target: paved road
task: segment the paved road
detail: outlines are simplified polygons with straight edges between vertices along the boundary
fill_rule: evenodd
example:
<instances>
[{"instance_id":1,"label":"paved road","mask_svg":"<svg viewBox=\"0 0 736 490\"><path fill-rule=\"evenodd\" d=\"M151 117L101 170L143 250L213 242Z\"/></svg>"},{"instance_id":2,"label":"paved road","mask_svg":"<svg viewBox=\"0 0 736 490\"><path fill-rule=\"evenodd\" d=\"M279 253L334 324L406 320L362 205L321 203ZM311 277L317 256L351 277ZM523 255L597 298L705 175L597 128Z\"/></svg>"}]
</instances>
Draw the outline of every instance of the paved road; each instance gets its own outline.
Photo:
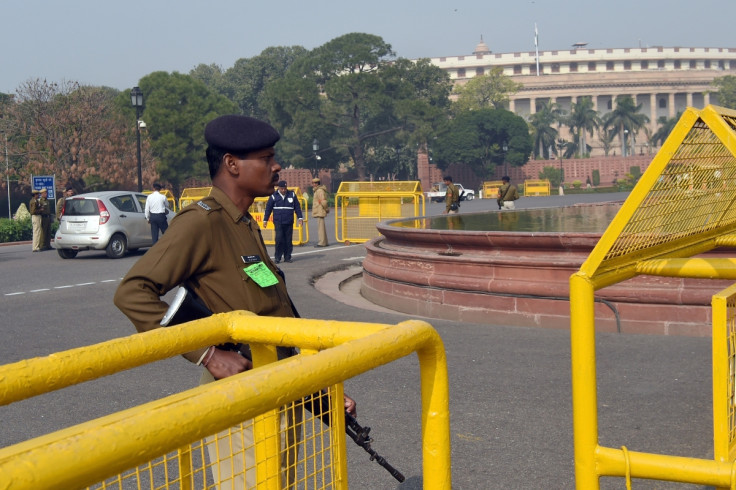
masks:
<instances>
[{"instance_id":1,"label":"paved road","mask_svg":"<svg viewBox=\"0 0 736 490\"><path fill-rule=\"evenodd\" d=\"M569 335L568 331L469 324L431 320L446 345L450 377L453 480L454 489L573 489L573 465ZM631 450L710 458L712 454L710 339L604 334L597 338L601 443L613 447L626 446ZM75 260L62 260L53 252L31 254L29 245L0 246L0 305L3 339L0 348L1 362L11 362L127 335L134 331L126 318L113 307L111 299L120 279L140 255L112 261L100 253L83 252ZM350 380L345 389L359 401L359 418L373 429L374 447L408 477L400 486L359 448L349 447L349 478L352 489L422 488L420 412L417 359L413 355ZM0 408L0 447L189 388L197 382L197 368L178 358ZM358 266L364 255L363 245L334 245L325 249L297 247L292 264L283 264L294 300L303 317L393 323L407 319L407 315L349 307L313 288L314 281L335 270ZM519 208L570 204L590 197L521 198ZM463 204L462 213L493 209L494 200L478 200ZM635 488L677 488L681 486L636 482ZM602 488L624 488L622 479L605 481ZM438 214L445 208L433 203L426 214ZM620 200L626 195L606 195L603 200Z\"/></svg>"}]
</instances>

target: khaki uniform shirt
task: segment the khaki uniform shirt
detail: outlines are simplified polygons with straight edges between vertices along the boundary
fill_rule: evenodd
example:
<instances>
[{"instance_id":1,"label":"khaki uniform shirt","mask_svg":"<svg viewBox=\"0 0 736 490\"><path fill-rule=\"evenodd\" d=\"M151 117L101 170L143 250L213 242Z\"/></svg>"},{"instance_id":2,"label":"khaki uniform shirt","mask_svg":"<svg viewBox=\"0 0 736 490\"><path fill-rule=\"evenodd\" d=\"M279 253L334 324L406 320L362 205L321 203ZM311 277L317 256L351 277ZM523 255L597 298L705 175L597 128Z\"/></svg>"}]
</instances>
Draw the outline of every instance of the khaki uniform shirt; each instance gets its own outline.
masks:
<instances>
[{"instance_id":1,"label":"khaki uniform shirt","mask_svg":"<svg viewBox=\"0 0 736 490\"><path fill-rule=\"evenodd\" d=\"M130 270L119 286L114 299L116 305L133 323L139 332L157 328L169 306L159 298L178 285L185 284L199 297L213 313L247 310L265 316L293 317L294 313L283 279L277 274L277 269L270 259L260 234L259 224L247 214L245 216L219 188L213 187L211 195L190 205L178 213L163 236ZM258 256L278 278L278 284L264 288L257 285L243 270L247 266L241 256ZM194 362L206 351L203 349L185 354L186 358Z\"/></svg>"},{"instance_id":2,"label":"khaki uniform shirt","mask_svg":"<svg viewBox=\"0 0 736 490\"><path fill-rule=\"evenodd\" d=\"M453 203L459 203L459 192L456 187L452 182L447 185L446 197L445 195L446 207L446 212L449 212Z\"/></svg>"},{"instance_id":3,"label":"khaki uniform shirt","mask_svg":"<svg viewBox=\"0 0 736 490\"><path fill-rule=\"evenodd\" d=\"M327 193L325 185L319 185L314 191L313 203L312 212L313 217L324 218L329 211L329 208L327 202Z\"/></svg>"}]
</instances>

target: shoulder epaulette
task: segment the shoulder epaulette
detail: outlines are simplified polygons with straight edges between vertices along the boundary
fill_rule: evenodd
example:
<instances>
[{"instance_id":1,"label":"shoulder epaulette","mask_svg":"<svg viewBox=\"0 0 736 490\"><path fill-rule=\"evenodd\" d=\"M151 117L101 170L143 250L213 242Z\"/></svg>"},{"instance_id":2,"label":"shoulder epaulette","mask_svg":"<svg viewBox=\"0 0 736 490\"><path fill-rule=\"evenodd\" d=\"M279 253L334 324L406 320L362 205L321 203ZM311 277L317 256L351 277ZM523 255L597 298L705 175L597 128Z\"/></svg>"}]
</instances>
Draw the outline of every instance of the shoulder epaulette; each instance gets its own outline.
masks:
<instances>
[{"instance_id":1,"label":"shoulder epaulette","mask_svg":"<svg viewBox=\"0 0 736 490\"><path fill-rule=\"evenodd\" d=\"M212 210L211 209L211 207L203 201L198 201L197 204L199 206L205 210L208 211Z\"/></svg>"}]
</instances>

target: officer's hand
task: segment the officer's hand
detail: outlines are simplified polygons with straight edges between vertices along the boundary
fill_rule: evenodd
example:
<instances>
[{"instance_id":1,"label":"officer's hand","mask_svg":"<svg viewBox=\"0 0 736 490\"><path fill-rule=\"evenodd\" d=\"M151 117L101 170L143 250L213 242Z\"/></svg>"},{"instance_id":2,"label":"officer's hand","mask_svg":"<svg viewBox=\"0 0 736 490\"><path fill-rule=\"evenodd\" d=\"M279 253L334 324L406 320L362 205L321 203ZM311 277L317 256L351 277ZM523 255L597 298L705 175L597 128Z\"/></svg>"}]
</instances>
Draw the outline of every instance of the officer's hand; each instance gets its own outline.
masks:
<instances>
[{"instance_id":1,"label":"officer's hand","mask_svg":"<svg viewBox=\"0 0 736 490\"><path fill-rule=\"evenodd\" d=\"M233 351L227 351L215 348L214 354L207 364L206 368L208 369L215 379L220 379L234 375L247 370L252 369L252 362Z\"/></svg>"},{"instance_id":2,"label":"officer's hand","mask_svg":"<svg viewBox=\"0 0 736 490\"><path fill-rule=\"evenodd\" d=\"M345 409L348 413L354 417L357 417L357 405L355 401L353 399L346 395L344 395L344 403Z\"/></svg>"}]
</instances>

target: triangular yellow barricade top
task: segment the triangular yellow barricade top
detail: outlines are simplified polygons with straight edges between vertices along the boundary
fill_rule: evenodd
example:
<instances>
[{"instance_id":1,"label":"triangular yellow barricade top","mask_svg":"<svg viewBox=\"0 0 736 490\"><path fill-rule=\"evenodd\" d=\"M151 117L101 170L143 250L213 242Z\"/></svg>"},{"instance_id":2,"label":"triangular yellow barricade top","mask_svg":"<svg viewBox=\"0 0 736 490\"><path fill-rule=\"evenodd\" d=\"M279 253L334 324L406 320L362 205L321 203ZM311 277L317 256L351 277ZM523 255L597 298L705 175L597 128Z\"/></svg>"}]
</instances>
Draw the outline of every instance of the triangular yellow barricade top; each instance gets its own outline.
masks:
<instances>
[{"instance_id":1,"label":"triangular yellow barricade top","mask_svg":"<svg viewBox=\"0 0 736 490\"><path fill-rule=\"evenodd\" d=\"M654 259L691 257L722 245L733 245L736 241L735 231L736 219L736 111L710 105L703 110L687 109L620 210L610 224L600 241L578 271L595 283L597 289L636 275L637 264Z\"/></svg>"}]
</instances>

